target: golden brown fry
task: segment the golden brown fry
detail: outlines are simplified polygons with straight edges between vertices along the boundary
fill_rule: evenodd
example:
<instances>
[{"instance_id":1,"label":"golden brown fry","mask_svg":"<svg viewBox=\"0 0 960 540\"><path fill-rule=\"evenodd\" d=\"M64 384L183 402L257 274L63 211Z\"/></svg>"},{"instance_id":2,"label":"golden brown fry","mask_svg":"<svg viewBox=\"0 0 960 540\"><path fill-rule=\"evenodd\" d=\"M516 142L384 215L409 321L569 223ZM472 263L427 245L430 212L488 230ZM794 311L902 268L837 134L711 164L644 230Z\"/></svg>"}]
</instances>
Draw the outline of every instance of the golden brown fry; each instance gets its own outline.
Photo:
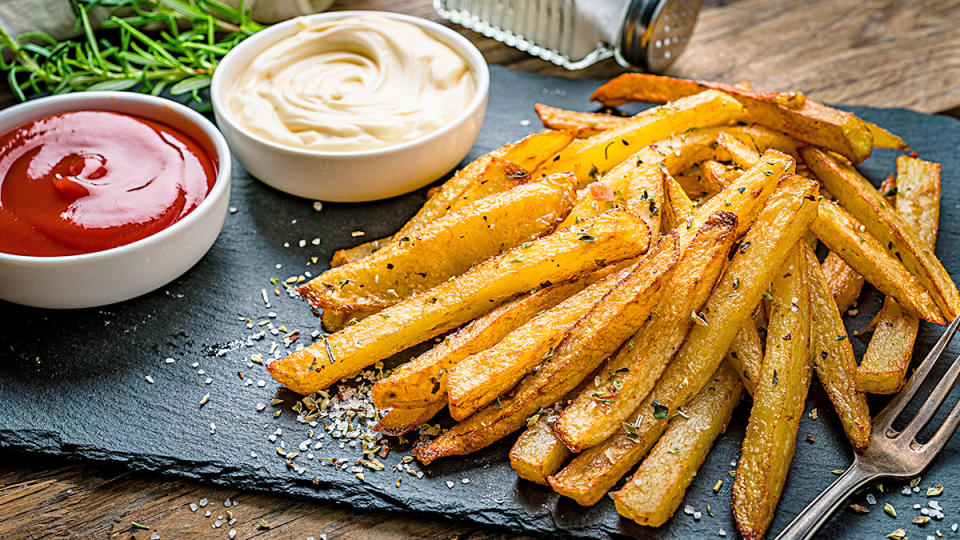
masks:
<instances>
[{"instance_id":1,"label":"golden brown fry","mask_svg":"<svg viewBox=\"0 0 960 540\"><path fill-rule=\"evenodd\" d=\"M678 182L671 175L665 175L664 180L665 201L662 219L664 220L664 231L669 231L678 227L689 219L692 219L694 212L692 202Z\"/></svg>"},{"instance_id":2,"label":"golden brown fry","mask_svg":"<svg viewBox=\"0 0 960 540\"><path fill-rule=\"evenodd\" d=\"M366 318L283 358L270 363L268 370L278 382L296 392L309 393L325 387L364 368L423 341L444 333L488 312L509 299L536 288L546 282L561 282L606 265L638 256L646 251L650 241L649 231L643 221L622 209L615 209L601 215L504 253L480 264L461 275L385 309L375 316Z\"/></svg>"},{"instance_id":3,"label":"golden brown fry","mask_svg":"<svg viewBox=\"0 0 960 540\"><path fill-rule=\"evenodd\" d=\"M941 165L904 155L897 158L896 197L895 203L898 214L915 229L919 237L925 245L932 248L936 245L940 213L941 185Z\"/></svg>"},{"instance_id":4,"label":"golden brown fry","mask_svg":"<svg viewBox=\"0 0 960 540\"><path fill-rule=\"evenodd\" d=\"M726 361L742 381L746 390L753 395L762 364L763 356L763 345L755 324L751 321L742 326L727 353Z\"/></svg>"},{"instance_id":5,"label":"golden brown fry","mask_svg":"<svg viewBox=\"0 0 960 540\"><path fill-rule=\"evenodd\" d=\"M425 407L439 401L446 405L446 372L465 358L495 345L508 334L528 321L544 310L552 307L578 292L591 283L609 274L616 267L608 267L575 280L560 283L535 291L503 305L471 322L416 358L399 366L393 373L377 382L372 389L372 398L376 406L382 409L394 407L407 408Z\"/></svg>"},{"instance_id":6,"label":"golden brown fry","mask_svg":"<svg viewBox=\"0 0 960 540\"><path fill-rule=\"evenodd\" d=\"M395 304L411 295L428 289L464 272L474 265L509 249L548 234L564 219L572 207L575 195L572 179L567 175L560 174L522 185L501 193L477 200L420 228L415 235L393 242L362 260L328 270L298 288L300 295L314 307L364 316Z\"/></svg>"},{"instance_id":7,"label":"golden brown fry","mask_svg":"<svg viewBox=\"0 0 960 540\"><path fill-rule=\"evenodd\" d=\"M721 191L735 182L737 178L741 175L742 171L730 166L714 160L707 160L701 163L702 178L704 179L703 184L710 191Z\"/></svg>"},{"instance_id":8,"label":"golden brown fry","mask_svg":"<svg viewBox=\"0 0 960 540\"><path fill-rule=\"evenodd\" d=\"M578 112L561 109L538 103L534 107L536 114L546 128L555 129L579 130L579 137L588 137L603 131L616 127L629 118L600 113L592 113Z\"/></svg>"},{"instance_id":9,"label":"golden brown fry","mask_svg":"<svg viewBox=\"0 0 960 540\"><path fill-rule=\"evenodd\" d=\"M794 454L797 434L810 381L810 299L806 258L799 249L806 244L795 244L790 257L781 268L771 287L773 302L766 345L766 352L758 381L731 496L733 513L740 533L747 540L763 538L773 517Z\"/></svg>"},{"instance_id":10,"label":"golden brown fry","mask_svg":"<svg viewBox=\"0 0 960 540\"><path fill-rule=\"evenodd\" d=\"M456 202L464 203L464 193L472 187L490 182L499 183L504 175L512 174L513 170L505 170L501 163L507 162L526 171L532 171L574 140L576 134L571 131L550 131L532 134L518 141L510 143L478 158L457 172L448 180L442 184L437 192L431 196L411 219L396 233L388 239L384 239L336 252L331 263L331 268L339 266L333 262L350 262L359 260L372 252L404 237L412 235L421 227L447 214ZM501 160L499 165L495 160Z\"/></svg>"},{"instance_id":11,"label":"golden brown fry","mask_svg":"<svg viewBox=\"0 0 960 540\"><path fill-rule=\"evenodd\" d=\"M730 154L732 160L739 166L743 168L748 168L753 166L760 158L760 151L754 148L728 132L723 132L718 135L717 143Z\"/></svg>"},{"instance_id":12,"label":"golden brown fry","mask_svg":"<svg viewBox=\"0 0 960 540\"><path fill-rule=\"evenodd\" d=\"M450 368L446 379L451 417L457 420L462 420L477 410L491 403L516 384L546 358L552 355L569 330L627 275L628 269L607 277L539 314L507 335L493 346L468 357Z\"/></svg>"},{"instance_id":13,"label":"golden brown fry","mask_svg":"<svg viewBox=\"0 0 960 540\"><path fill-rule=\"evenodd\" d=\"M885 250L883 245L850 214L834 202L824 199L820 205L817 217L811 228L821 242L841 257L856 271L883 293L894 297L905 307L925 320L938 324L943 324L942 315L933 300L917 279L896 259Z\"/></svg>"},{"instance_id":14,"label":"golden brown fry","mask_svg":"<svg viewBox=\"0 0 960 540\"><path fill-rule=\"evenodd\" d=\"M805 98L802 93L764 93L747 90L731 85L706 81L691 81L640 73L625 73L604 84L591 95L591 99L609 107L615 107L631 101L641 101L659 103L697 94L710 89L724 92L738 100L748 112L750 122L783 131L796 138L837 152L856 162L860 162L869 157L873 146L873 134L868 125L854 115Z\"/></svg>"},{"instance_id":15,"label":"golden brown fry","mask_svg":"<svg viewBox=\"0 0 960 540\"><path fill-rule=\"evenodd\" d=\"M710 382L691 401L686 410L687 417L676 418L625 486L612 495L618 514L643 525L656 527L665 523L674 513L682 501L686 491L706 457L716 438L725 430L734 410L743 396L744 388L737 376L729 366L721 365Z\"/></svg>"},{"instance_id":16,"label":"golden brown fry","mask_svg":"<svg viewBox=\"0 0 960 540\"><path fill-rule=\"evenodd\" d=\"M707 326L696 325L654 389L637 408L634 418L641 417L630 434L620 431L603 443L586 450L548 481L555 491L584 505L594 504L647 453L666 428L670 417L687 404L693 395L702 389L716 370L740 328L750 320L751 313L796 242L802 238L816 212L817 183L805 178L789 175L784 177L744 239L710 298L704 311L712 314Z\"/></svg>"},{"instance_id":17,"label":"golden brown fry","mask_svg":"<svg viewBox=\"0 0 960 540\"><path fill-rule=\"evenodd\" d=\"M877 317L877 323L867 349L857 370L856 377L857 385L862 391L877 394L891 394L899 392L905 381L907 369L913 356L913 349L919 327L919 318L905 309L892 297L887 297Z\"/></svg>"},{"instance_id":18,"label":"golden brown fry","mask_svg":"<svg viewBox=\"0 0 960 540\"><path fill-rule=\"evenodd\" d=\"M875 393L897 393L904 383L906 372L913 355L913 347L919 326L919 322L915 315L907 312L892 298L887 298L878 316L875 330L857 372L857 381L863 391ZM940 197L940 165L907 156L900 156L897 161L897 171L895 204L897 211L917 232L919 236L931 250L935 247L939 219Z\"/></svg>"},{"instance_id":19,"label":"golden brown fry","mask_svg":"<svg viewBox=\"0 0 960 540\"><path fill-rule=\"evenodd\" d=\"M947 320L952 320L960 311L960 294L951 278L933 252L912 226L889 204L870 182L858 173L852 166L817 148L805 147L801 151L803 158L824 185L846 209L865 225L867 229L882 243L888 245L889 249L920 282L936 303Z\"/></svg>"},{"instance_id":20,"label":"golden brown fry","mask_svg":"<svg viewBox=\"0 0 960 540\"><path fill-rule=\"evenodd\" d=\"M445 402L440 400L426 407L420 408L394 408L389 411L373 426L372 430L391 436L399 436L417 429L431 419L444 408Z\"/></svg>"},{"instance_id":21,"label":"golden brown fry","mask_svg":"<svg viewBox=\"0 0 960 540\"><path fill-rule=\"evenodd\" d=\"M861 120L873 134L873 147L877 148L910 151L910 147L905 142L902 138L873 123L863 120Z\"/></svg>"},{"instance_id":22,"label":"golden brown fry","mask_svg":"<svg viewBox=\"0 0 960 540\"><path fill-rule=\"evenodd\" d=\"M625 277L586 315L569 332L553 354L549 356L536 372L524 378L510 396L480 410L430 442L414 449L413 453L421 462L428 464L441 457L467 454L483 448L524 426L528 419L540 409L554 403L575 387L640 326L658 300L662 284L669 276L677 260L677 247L675 234L664 237L641 261L630 267Z\"/></svg>"},{"instance_id":23,"label":"golden brown fry","mask_svg":"<svg viewBox=\"0 0 960 540\"><path fill-rule=\"evenodd\" d=\"M853 351L839 311L826 283L826 278L814 253L808 245L802 245L807 265L810 298L811 322L810 348L811 362L841 421L845 434L857 452L862 452L868 448L871 430L871 419L865 396L858 388L856 380L857 366Z\"/></svg>"},{"instance_id":24,"label":"golden brown fry","mask_svg":"<svg viewBox=\"0 0 960 540\"><path fill-rule=\"evenodd\" d=\"M709 324L709 316L701 312L726 262L737 225L737 215L727 212L720 212L710 217L687 246L681 246L682 255L677 267L663 287L662 298L650 318L603 367L600 374L559 415L553 426L554 432L567 447L576 452L599 444L620 429L623 422L628 421L636 406L650 391L683 342L695 320L699 324Z\"/></svg>"},{"instance_id":25,"label":"golden brown fry","mask_svg":"<svg viewBox=\"0 0 960 540\"><path fill-rule=\"evenodd\" d=\"M547 478L561 468L563 464L571 454L564 444L557 439L548 423L550 415L554 412L545 410L532 425L528 424L527 429L518 437L509 454L510 464L515 473L522 478L543 485L548 485Z\"/></svg>"},{"instance_id":26,"label":"golden brown fry","mask_svg":"<svg viewBox=\"0 0 960 540\"><path fill-rule=\"evenodd\" d=\"M563 150L534 172L534 176L552 174L558 172L573 172L582 187L595 180L639 150L653 143L684 132L692 128L703 128L708 126L725 125L743 118L744 110L733 98L718 92L706 92L696 96L691 96L662 107L656 107L643 111L615 128L603 132L584 140L583 144Z\"/></svg>"},{"instance_id":27,"label":"golden brown fry","mask_svg":"<svg viewBox=\"0 0 960 540\"><path fill-rule=\"evenodd\" d=\"M828 285L841 313L855 305L865 280L862 275L858 273L852 268L837 254L831 251L823 261L822 268L827 280Z\"/></svg>"}]
</instances>

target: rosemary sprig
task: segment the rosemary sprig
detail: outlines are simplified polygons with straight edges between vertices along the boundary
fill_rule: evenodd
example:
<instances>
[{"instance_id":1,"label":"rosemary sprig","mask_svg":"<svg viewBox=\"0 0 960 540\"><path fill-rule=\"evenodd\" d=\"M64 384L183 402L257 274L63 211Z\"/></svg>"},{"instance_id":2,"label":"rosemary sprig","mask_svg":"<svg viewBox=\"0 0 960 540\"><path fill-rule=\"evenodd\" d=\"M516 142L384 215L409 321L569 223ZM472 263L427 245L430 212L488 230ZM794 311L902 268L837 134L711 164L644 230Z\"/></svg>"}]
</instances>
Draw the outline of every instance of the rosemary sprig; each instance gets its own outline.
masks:
<instances>
[{"instance_id":1,"label":"rosemary sprig","mask_svg":"<svg viewBox=\"0 0 960 540\"><path fill-rule=\"evenodd\" d=\"M58 41L47 34L32 32L14 38L0 27L0 54L9 49L6 60L0 56L0 69L6 71L8 84L22 102L28 94L63 93L90 90L131 90L158 95L167 90L174 96L187 95L196 102L202 102L199 92L209 86L212 75L221 58L241 41L263 28L252 20L242 2L236 9L216 0L70 0L77 17L76 38ZM110 9L110 15L99 30L93 30L90 11L101 6Z\"/></svg>"}]
</instances>

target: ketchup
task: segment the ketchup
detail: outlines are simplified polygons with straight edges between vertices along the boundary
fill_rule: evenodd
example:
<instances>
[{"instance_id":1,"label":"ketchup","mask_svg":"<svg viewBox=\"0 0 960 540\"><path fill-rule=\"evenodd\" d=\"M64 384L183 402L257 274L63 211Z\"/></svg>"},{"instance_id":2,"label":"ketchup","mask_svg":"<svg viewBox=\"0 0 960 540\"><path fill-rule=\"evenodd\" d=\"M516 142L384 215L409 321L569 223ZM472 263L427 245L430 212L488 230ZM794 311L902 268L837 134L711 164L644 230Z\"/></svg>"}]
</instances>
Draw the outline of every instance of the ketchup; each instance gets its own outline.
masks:
<instances>
[{"instance_id":1,"label":"ketchup","mask_svg":"<svg viewBox=\"0 0 960 540\"><path fill-rule=\"evenodd\" d=\"M71 112L39 118L0 135L0 252L27 256L59 256L96 252L130 243L159 232L181 219L197 207L210 191L216 179L217 165L215 157L182 132L164 124L127 114L93 110Z\"/></svg>"}]
</instances>

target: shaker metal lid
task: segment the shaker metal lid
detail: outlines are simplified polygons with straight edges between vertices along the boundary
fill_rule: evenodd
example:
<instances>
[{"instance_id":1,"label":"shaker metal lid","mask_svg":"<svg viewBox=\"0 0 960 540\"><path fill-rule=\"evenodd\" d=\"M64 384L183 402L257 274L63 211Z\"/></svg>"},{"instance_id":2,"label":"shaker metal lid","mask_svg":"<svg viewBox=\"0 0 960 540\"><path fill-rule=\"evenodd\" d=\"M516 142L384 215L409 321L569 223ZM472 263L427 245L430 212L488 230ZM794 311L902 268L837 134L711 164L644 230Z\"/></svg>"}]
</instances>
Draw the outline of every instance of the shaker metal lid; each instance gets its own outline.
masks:
<instances>
[{"instance_id":1,"label":"shaker metal lid","mask_svg":"<svg viewBox=\"0 0 960 540\"><path fill-rule=\"evenodd\" d=\"M661 72L671 65L686 47L695 25L700 6L699 0L631 0L620 33L620 45L617 57L619 63L640 67L649 72Z\"/></svg>"}]
</instances>

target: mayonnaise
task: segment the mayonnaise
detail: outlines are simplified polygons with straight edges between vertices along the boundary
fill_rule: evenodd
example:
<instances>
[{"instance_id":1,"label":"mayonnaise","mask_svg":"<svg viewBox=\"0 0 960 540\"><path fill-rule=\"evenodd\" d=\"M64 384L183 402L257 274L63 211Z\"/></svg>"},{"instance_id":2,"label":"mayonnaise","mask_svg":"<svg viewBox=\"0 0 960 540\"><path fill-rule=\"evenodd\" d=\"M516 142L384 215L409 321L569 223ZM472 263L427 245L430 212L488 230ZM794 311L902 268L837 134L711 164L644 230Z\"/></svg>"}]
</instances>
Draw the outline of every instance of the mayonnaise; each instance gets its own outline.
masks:
<instances>
[{"instance_id":1,"label":"mayonnaise","mask_svg":"<svg viewBox=\"0 0 960 540\"><path fill-rule=\"evenodd\" d=\"M300 18L297 33L274 44L257 55L228 92L227 105L235 120L262 137L291 147L327 151L355 151L386 147L415 139L438 129L462 113L476 92L476 79L464 59L448 46L413 24L377 15L362 15L338 19L311 22Z\"/></svg>"}]
</instances>

